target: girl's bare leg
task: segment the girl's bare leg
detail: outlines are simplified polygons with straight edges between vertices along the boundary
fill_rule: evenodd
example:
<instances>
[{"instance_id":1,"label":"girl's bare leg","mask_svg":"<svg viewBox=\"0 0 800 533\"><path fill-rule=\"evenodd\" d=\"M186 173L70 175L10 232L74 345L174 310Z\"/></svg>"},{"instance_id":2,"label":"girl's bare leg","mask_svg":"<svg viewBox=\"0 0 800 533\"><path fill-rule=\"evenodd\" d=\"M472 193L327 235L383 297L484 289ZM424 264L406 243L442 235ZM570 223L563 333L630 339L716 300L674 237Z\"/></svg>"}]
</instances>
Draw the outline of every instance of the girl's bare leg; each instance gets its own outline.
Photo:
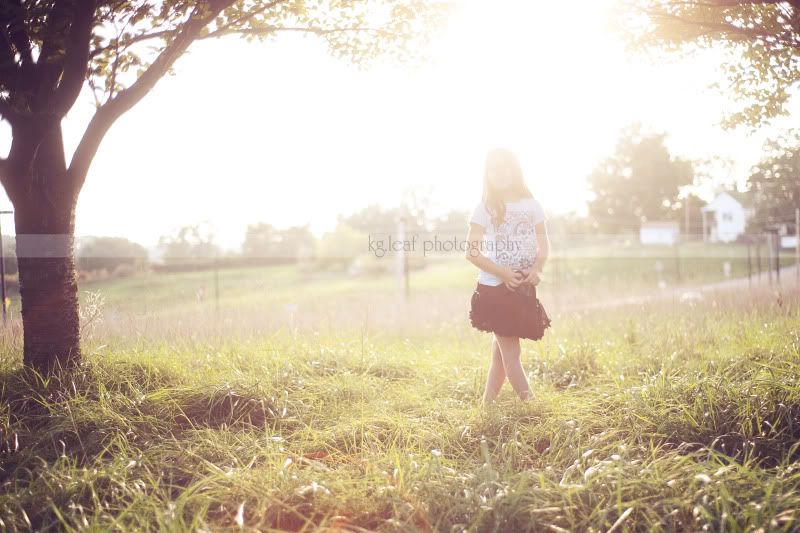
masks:
<instances>
[{"instance_id":1,"label":"girl's bare leg","mask_svg":"<svg viewBox=\"0 0 800 533\"><path fill-rule=\"evenodd\" d=\"M492 338L492 358L487 379L483 400L484 405L489 404L494 401L502 386L506 378L506 374L500 349L498 344L496 338Z\"/></svg>"},{"instance_id":2,"label":"girl's bare leg","mask_svg":"<svg viewBox=\"0 0 800 533\"><path fill-rule=\"evenodd\" d=\"M522 400L526 400L530 398L532 394L529 384L520 360L520 345L518 337L508 337L495 335L500 349L505 372L514 390Z\"/></svg>"}]
</instances>

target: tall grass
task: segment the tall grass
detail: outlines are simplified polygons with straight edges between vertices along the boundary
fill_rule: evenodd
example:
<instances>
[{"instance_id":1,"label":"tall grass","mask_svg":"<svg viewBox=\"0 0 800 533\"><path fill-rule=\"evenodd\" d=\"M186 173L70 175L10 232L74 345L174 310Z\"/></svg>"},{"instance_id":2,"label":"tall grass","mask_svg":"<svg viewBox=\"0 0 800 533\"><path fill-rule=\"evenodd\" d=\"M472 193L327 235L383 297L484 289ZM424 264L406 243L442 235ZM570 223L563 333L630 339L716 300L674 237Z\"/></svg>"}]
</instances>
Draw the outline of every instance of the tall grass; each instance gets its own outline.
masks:
<instances>
[{"instance_id":1,"label":"tall grass","mask_svg":"<svg viewBox=\"0 0 800 533\"><path fill-rule=\"evenodd\" d=\"M396 328L354 319L327 329L319 318L297 327L241 328L178 316L150 335L105 316L86 341L86 365L72 373L46 379L20 367L18 339L10 329L0 353L0 528L12 532L32 529L211 531L226 530L461 531L796 530L800 503L800 324L797 292L763 293L709 295L703 300L554 313L554 325L543 341L523 343L523 359L536 395L531 403L519 403L507 384L496 405L483 409L479 403L488 364L488 337L468 328L461 316L405 315Z\"/></svg>"}]
</instances>

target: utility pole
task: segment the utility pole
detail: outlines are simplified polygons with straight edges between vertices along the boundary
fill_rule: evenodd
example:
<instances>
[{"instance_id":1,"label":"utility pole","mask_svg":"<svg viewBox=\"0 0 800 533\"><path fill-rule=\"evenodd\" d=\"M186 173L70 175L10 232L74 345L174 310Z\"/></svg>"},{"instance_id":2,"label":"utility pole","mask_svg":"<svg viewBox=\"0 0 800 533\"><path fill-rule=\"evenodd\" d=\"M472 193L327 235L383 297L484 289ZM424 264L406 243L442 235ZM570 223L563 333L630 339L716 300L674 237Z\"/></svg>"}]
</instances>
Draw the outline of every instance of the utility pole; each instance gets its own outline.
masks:
<instances>
[{"instance_id":1,"label":"utility pole","mask_svg":"<svg viewBox=\"0 0 800 533\"><path fill-rule=\"evenodd\" d=\"M690 232L690 208L689 210L690 195L687 194L686 198L685 207L685 222L684 233L688 236Z\"/></svg>"},{"instance_id":2,"label":"utility pole","mask_svg":"<svg viewBox=\"0 0 800 533\"><path fill-rule=\"evenodd\" d=\"M770 261L768 265L770 276L770 284L772 284L772 274L773 262L774 260L775 280L776 284L780 285L780 247L781 247L779 230L776 226L772 226L766 229L770 238L768 247L770 255Z\"/></svg>"},{"instance_id":3,"label":"utility pole","mask_svg":"<svg viewBox=\"0 0 800 533\"><path fill-rule=\"evenodd\" d=\"M408 301L410 297L410 274L408 253L405 245L407 237L408 223L408 213L404 204L401 208L401 215L397 221L398 240L400 243L400 247L397 258L397 267L403 300ZM391 251L391 236L388 245Z\"/></svg>"}]
</instances>

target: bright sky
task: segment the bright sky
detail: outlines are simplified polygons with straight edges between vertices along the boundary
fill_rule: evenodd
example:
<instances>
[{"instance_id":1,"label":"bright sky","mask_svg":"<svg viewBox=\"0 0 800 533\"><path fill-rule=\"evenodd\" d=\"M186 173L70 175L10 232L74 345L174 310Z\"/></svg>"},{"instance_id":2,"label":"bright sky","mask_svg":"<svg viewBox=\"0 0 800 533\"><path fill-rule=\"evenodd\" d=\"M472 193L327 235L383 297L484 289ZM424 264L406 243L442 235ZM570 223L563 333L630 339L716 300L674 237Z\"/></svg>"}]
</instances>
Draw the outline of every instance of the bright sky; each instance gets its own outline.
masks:
<instances>
[{"instance_id":1,"label":"bright sky","mask_svg":"<svg viewBox=\"0 0 800 533\"><path fill-rule=\"evenodd\" d=\"M531 189L550 213L582 208L586 199L586 178L596 162L612 152L620 128L635 120L670 133L670 145L676 154L694 158L716 155L736 159L739 180L757 159L765 131L754 137L719 130L724 102L707 85L715 79L718 65L710 61L654 67L628 59L616 37L603 28L607 1L533 2L526 0L466 0L430 52L433 62L418 71L386 66L363 72L329 55L322 41L290 35L269 43L247 42L234 38L197 42L176 66L177 75L164 78L144 100L115 124L103 142L91 168L77 210L77 235L120 235L152 247L160 236L186 223L209 222L223 247L238 248L248 223L267 222L280 227L309 223L317 234L333 227L338 213L350 213L373 202L395 206L409 187L429 188L434 209L470 209L480 198L483 157L487 148L501 143L518 151ZM64 123L68 159L95 107L88 88Z\"/></svg>"}]
</instances>

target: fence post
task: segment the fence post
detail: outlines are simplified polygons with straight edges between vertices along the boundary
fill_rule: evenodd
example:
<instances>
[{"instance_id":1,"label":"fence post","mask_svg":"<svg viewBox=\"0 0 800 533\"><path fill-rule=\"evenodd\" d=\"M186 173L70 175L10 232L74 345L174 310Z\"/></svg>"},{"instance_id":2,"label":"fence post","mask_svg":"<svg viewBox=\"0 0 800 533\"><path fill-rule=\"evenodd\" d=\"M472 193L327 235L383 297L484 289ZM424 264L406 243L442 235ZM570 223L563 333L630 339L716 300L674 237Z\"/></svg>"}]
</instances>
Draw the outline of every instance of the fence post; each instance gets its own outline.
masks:
<instances>
[{"instance_id":1,"label":"fence post","mask_svg":"<svg viewBox=\"0 0 800 533\"><path fill-rule=\"evenodd\" d=\"M405 212L398 218L398 224L397 228L398 234L398 240L401 245L398 251L397 264L399 280L404 300L407 301L410 295L409 264L408 255L405 249L406 231L406 217ZM391 249L391 241L389 245Z\"/></svg>"},{"instance_id":2,"label":"fence post","mask_svg":"<svg viewBox=\"0 0 800 533\"><path fill-rule=\"evenodd\" d=\"M3 324L5 325L7 321L6 296L5 273L5 258L3 246L2 233L2 229L0 229L0 297L2 301L0 305L2 305L2 312Z\"/></svg>"},{"instance_id":3,"label":"fence post","mask_svg":"<svg viewBox=\"0 0 800 533\"><path fill-rule=\"evenodd\" d=\"M758 279L759 285L761 282L761 237L759 234L756 238L756 251L757 261Z\"/></svg>"},{"instance_id":4,"label":"fence post","mask_svg":"<svg viewBox=\"0 0 800 533\"><path fill-rule=\"evenodd\" d=\"M798 286L800 286L800 208L795 208L795 255L796 277L796 281Z\"/></svg>"},{"instance_id":5,"label":"fence post","mask_svg":"<svg viewBox=\"0 0 800 533\"><path fill-rule=\"evenodd\" d=\"M769 285L771 286L773 285L772 262L772 252L773 254L772 245L772 233L766 233L767 237L767 269L768 273Z\"/></svg>"},{"instance_id":6,"label":"fence post","mask_svg":"<svg viewBox=\"0 0 800 533\"><path fill-rule=\"evenodd\" d=\"M747 255L748 277L748 284L749 288L752 288L752 273L751 250L751 240L748 235L747 242Z\"/></svg>"},{"instance_id":7,"label":"fence post","mask_svg":"<svg viewBox=\"0 0 800 533\"><path fill-rule=\"evenodd\" d=\"M215 312L219 312L219 275L218 254L215 254L214 261L214 288L215 308Z\"/></svg>"},{"instance_id":8,"label":"fence post","mask_svg":"<svg viewBox=\"0 0 800 533\"><path fill-rule=\"evenodd\" d=\"M0 229L0 294L2 309L3 322L5 326L7 319L7 310L6 303L7 295L5 277L5 258L2 237L2 229ZM0 215L5 214L13 214L13 211L0 211Z\"/></svg>"},{"instance_id":9,"label":"fence post","mask_svg":"<svg viewBox=\"0 0 800 533\"><path fill-rule=\"evenodd\" d=\"M774 240L775 238L775 263L776 283L780 286L780 256L781 242L781 238L780 234L776 230Z\"/></svg>"}]
</instances>

